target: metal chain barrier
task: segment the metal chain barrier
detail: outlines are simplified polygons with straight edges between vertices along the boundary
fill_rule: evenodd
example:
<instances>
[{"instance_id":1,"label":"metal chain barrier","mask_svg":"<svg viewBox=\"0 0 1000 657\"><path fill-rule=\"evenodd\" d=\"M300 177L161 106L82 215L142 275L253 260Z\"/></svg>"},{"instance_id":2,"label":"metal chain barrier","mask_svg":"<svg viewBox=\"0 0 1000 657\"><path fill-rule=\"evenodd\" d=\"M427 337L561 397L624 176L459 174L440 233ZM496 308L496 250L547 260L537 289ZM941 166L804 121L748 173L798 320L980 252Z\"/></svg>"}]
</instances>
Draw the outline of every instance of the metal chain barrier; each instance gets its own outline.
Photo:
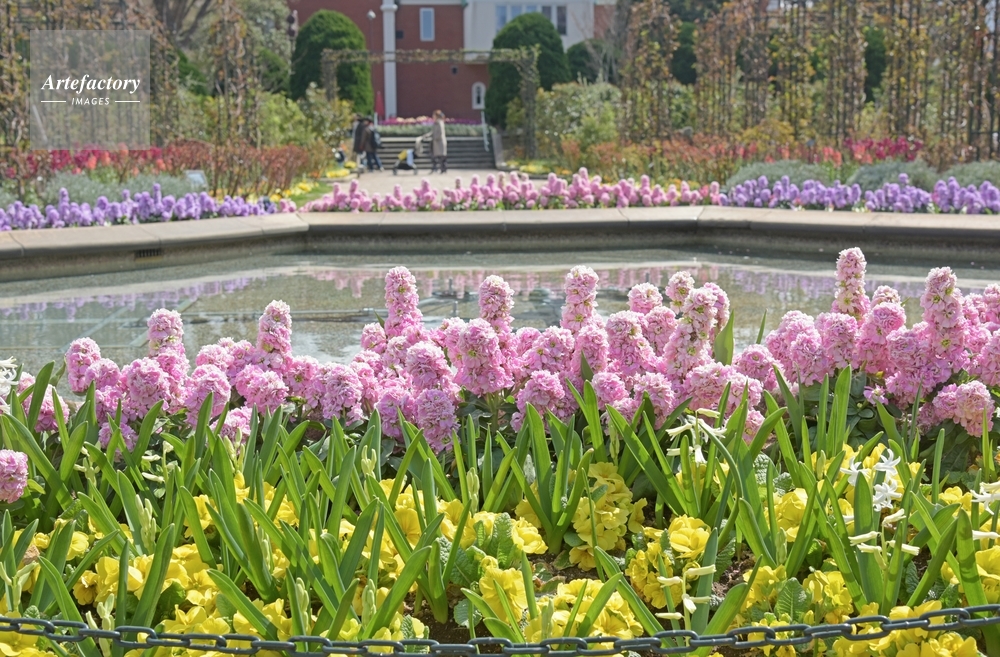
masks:
<instances>
[{"instance_id":1,"label":"metal chain barrier","mask_svg":"<svg viewBox=\"0 0 1000 657\"><path fill-rule=\"evenodd\" d=\"M964 608L951 608L924 613L918 617L896 620L880 615L859 617L843 623L820 625L747 626L733 629L723 634L701 635L689 630L669 630L647 637L624 639L615 637L555 638L532 644L516 644L506 639L490 637L475 638L464 644L443 644L433 640L368 640L357 642L335 641L317 636L293 636L284 641L270 641L251 635L182 634L160 633L149 627L121 626L114 630L95 629L79 621L0 617L0 632L41 637L60 644L74 644L89 640L105 640L126 650L157 648L201 650L231 655L255 655L261 651L280 651L292 657L325 657L331 655L366 657L399 657L420 653L441 657L475 657L483 652L513 656L586 657L604 657L632 651L669 655L688 654L705 647L726 647L739 650L767 647L797 646L825 639L844 638L851 641L870 641L885 637L895 631L921 629L929 632L948 631L1000 624L1000 603Z\"/></svg>"}]
</instances>

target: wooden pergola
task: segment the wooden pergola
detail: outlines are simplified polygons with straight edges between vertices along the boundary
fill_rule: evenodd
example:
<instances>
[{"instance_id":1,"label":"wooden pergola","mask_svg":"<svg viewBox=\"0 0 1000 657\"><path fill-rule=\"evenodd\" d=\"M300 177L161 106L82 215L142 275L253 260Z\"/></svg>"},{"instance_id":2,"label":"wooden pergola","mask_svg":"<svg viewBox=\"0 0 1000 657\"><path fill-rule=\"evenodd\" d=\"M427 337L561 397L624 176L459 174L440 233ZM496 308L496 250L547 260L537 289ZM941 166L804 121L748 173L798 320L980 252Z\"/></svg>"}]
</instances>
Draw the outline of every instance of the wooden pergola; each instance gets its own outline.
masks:
<instances>
[{"instance_id":1,"label":"wooden pergola","mask_svg":"<svg viewBox=\"0 0 1000 657\"><path fill-rule=\"evenodd\" d=\"M376 64L391 61L400 64L464 63L469 64L510 63L516 67L521 77L521 96L525 113L525 128L524 140L525 154L529 159L537 157L536 124L536 96L539 83L538 64L539 50L537 46L516 49L497 49L481 51L469 50L402 50L389 53L360 50L324 50L322 57L322 76L328 99L336 100L338 96L336 72L341 65L355 63Z\"/></svg>"}]
</instances>

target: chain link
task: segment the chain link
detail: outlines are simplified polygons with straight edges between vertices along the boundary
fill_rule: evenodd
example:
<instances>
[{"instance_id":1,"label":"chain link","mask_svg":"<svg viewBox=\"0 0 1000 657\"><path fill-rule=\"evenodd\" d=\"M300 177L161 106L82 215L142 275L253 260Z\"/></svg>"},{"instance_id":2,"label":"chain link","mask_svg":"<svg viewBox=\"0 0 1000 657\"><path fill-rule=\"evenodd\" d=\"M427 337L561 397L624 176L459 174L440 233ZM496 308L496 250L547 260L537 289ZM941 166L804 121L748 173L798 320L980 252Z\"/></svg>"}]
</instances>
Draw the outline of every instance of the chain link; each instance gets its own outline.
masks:
<instances>
[{"instance_id":1,"label":"chain link","mask_svg":"<svg viewBox=\"0 0 1000 657\"><path fill-rule=\"evenodd\" d=\"M63 645L103 639L127 650L153 648L211 651L227 655L255 655L262 651L280 652L292 657L327 657L331 655L365 657L402 657L416 653L428 654L434 657L475 657L482 653L496 653L516 657L607 657L629 651L662 655L686 655L704 647L740 650L768 647L797 646L824 639L843 638L853 641L877 640L897 631L920 629L930 633L1000 624L1000 603L964 608L951 608L928 612L917 617L893 620L883 614L859 617L843 623L812 626L801 624L774 626L748 626L732 629L724 634L701 635L689 630L667 630L651 636L628 639L614 637L554 638L531 644L516 644L504 638L480 637L463 644L443 644L433 640L368 640L357 642L336 641L318 636L293 636L286 640L272 641L245 634L158 633L152 627L122 626L114 630L95 629L80 621L0 617L0 632L40 637Z\"/></svg>"}]
</instances>

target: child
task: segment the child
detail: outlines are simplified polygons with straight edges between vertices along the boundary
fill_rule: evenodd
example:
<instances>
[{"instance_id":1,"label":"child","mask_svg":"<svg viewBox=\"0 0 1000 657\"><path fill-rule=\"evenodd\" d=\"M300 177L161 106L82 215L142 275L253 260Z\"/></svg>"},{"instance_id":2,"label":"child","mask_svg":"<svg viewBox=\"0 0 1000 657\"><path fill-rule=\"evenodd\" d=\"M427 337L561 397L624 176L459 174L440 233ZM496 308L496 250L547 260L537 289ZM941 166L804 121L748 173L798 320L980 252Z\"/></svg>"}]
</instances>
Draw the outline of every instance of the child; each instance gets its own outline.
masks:
<instances>
[{"instance_id":1,"label":"child","mask_svg":"<svg viewBox=\"0 0 1000 657\"><path fill-rule=\"evenodd\" d=\"M407 149L400 152L394 165L393 170L394 175L398 175L398 170L412 170L415 176L417 174L417 170L414 159L415 156L414 149Z\"/></svg>"}]
</instances>

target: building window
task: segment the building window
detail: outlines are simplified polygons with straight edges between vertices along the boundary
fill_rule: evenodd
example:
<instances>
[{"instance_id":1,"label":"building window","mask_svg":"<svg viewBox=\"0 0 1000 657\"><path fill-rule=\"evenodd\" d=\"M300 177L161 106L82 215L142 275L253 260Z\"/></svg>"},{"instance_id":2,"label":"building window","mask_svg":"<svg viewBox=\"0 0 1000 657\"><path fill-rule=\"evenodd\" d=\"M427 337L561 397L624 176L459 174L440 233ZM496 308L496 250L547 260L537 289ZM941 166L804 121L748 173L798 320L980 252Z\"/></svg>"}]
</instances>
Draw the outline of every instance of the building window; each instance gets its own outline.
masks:
<instances>
[{"instance_id":1,"label":"building window","mask_svg":"<svg viewBox=\"0 0 1000 657\"><path fill-rule=\"evenodd\" d=\"M477 110L481 110L485 108L485 94L486 88L484 84L480 82L477 82L472 85L472 109Z\"/></svg>"},{"instance_id":2,"label":"building window","mask_svg":"<svg viewBox=\"0 0 1000 657\"><path fill-rule=\"evenodd\" d=\"M420 8L420 35L421 41L434 41L435 37L434 12L434 8Z\"/></svg>"},{"instance_id":3,"label":"building window","mask_svg":"<svg viewBox=\"0 0 1000 657\"><path fill-rule=\"evenodd\" d=\"M556 6L556 19L555 23L558 34L563 36L567 35L567 7L564 5Z\"/></svg>"},{"instance_id":4,"label":"building window","mask_svg":"<svg viewBox=\"0 0 1000 657\"><path fill-rule=\"evenodd\" d=\"M401 41L404 37L404 31L402 30L396 30L396 39Z\"/></svg>"},{"instance_id":5,"label":"building window","mask_svg":"<svg viewBox=\"0 0 1000 657\"><path fill-rule=\"evenodd\" d=\"M504 27L508 21L508 13L506 5L496 5L497 28L497 32Z\"/></svg>"},{"instance_id":6,"label":"building window","mask_svg":"<svg viewBox=\"0 0 1000 657\"><path fill-rule=\"evenodd\" d=\"M523 13L523 6L519 5L510 5L510 16L511 20L519 16Z\"/></svg>"},{"instance_id":7,"label":"building window","mask_svg":"<svg viewBox=\"0 0 1000 657\"><path fill-rule=\"evenodd\" d=\"M526 5L525 8L525 13L534 13L538 12L538 6L536 5Z\"/></svg>"},{"instance_id":8,"label":"building window","mask_svg":"<svg viewBox=\"0 0 1000 657\"><path fill-rule=\"evenodd\" d=\"M549 5L543 5L541 8L541 13L547 20L552 21L552 7Z\"/></svg>"}]
</instances>

